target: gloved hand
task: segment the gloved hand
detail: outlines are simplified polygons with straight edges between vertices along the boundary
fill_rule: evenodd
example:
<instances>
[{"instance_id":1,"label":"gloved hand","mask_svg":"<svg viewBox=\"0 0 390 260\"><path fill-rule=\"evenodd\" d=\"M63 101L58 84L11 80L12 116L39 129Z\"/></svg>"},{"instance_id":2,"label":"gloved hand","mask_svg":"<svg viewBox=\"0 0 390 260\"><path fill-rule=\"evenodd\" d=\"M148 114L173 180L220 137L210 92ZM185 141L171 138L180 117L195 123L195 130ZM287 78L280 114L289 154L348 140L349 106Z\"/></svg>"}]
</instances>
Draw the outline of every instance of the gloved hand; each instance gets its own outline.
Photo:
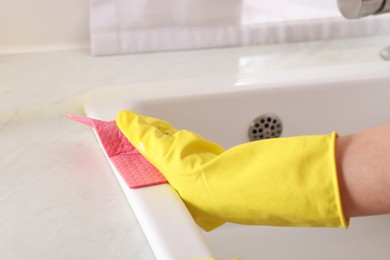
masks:
<instances>
[{"instance_id":1,"label":"gloved hand","mask_svg":"<svg viewBox=\"0 0 390 260\"><path fill-rule=\"evenodd\" d=\"M121 111L116 118L117 126L142 155L158 168L182 198L197 224L207 231L211 230L226 222L245 224L282 226L300 226L347 227L348 223L343 214L338 184L335 160L335 142L338 135L334 132L328 135L270 139L242 144L225 151L220 145L206 140L197 134L186 130L177 130L167 122L137 114L130 111Z\"/></svg>"}]
</instances>

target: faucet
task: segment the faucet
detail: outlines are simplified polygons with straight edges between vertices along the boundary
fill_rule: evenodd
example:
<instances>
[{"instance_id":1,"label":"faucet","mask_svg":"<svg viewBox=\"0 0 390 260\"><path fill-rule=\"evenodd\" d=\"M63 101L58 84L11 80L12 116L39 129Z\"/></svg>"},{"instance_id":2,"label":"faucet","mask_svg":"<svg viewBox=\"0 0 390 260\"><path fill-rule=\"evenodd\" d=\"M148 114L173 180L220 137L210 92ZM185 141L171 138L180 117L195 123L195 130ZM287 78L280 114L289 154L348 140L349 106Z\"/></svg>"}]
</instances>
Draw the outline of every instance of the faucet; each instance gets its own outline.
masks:
<instances>
[{"instance_id":1,"label":"faucet","mask_svg":"<svg viewBox=\"0 0 390 260\"><path fill-rule=\"evenodd\" d=\"M340 11L345 18L350 19L356 19L368 16L373 15L390 12L390 0L337 0ZM390 46L385 48L380 52L380 56L385 60L390 61Z\"/></svg>"},{"instance_id":2,"label":"faucet","mask_svg":"<svg viewBox=\"0 0 390 260\"><path fill-rule=\"evenodd\" d=\"M348 19L354 19L361 18L366 16L379 14L383 13L390 12L390 0L337 0L339 8L343 16Z\"/></svg>"}]
</instances>

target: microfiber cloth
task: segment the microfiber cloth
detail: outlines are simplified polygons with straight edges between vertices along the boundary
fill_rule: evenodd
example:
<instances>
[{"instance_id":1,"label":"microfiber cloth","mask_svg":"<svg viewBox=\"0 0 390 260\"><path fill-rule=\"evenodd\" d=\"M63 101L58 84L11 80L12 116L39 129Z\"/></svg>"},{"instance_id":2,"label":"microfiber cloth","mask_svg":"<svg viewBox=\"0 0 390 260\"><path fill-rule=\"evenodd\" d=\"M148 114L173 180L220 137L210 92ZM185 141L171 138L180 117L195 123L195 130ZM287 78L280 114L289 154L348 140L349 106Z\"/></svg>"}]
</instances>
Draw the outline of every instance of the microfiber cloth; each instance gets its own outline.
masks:
<instances>
[{"instance_id":1,"label":"microfiber cloth","mask_svg":"<svg viewBox=\"0 0 390 260\"><path fill-rule=\"evenodd\" d=\"M131 188L139 188L161 184L168 183L164 176L147 160L141 155L122 133L118 128L115 121L104 121L91 118L72 115L66 115L70 119L85 124L91 127L95 130L104 150L111 161L126 183Z\"/></svg>"}]
</instances>

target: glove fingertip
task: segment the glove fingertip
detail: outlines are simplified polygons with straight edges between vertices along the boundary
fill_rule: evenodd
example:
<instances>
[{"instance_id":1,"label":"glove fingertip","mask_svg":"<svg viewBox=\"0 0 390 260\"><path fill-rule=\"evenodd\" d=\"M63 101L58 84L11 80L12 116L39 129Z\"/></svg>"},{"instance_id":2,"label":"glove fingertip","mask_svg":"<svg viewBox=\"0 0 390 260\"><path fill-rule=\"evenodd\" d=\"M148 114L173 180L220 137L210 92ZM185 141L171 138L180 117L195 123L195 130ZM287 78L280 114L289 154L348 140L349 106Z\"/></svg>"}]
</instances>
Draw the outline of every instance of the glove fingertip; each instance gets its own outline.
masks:
<instances>
[{"instance_id":1,"label":"glove fingertip","mask_svg":"<svg viewBox=\"0 0 390 260\"><path fill-rule=\"evenodd\" d=\"M129 110L124 110L122 111L121 111L117 114L116 121L117 126L122 130L129 128L133 123L135 119L136 119L140 117L134 112Z\"/></svg>"}]
</instances>

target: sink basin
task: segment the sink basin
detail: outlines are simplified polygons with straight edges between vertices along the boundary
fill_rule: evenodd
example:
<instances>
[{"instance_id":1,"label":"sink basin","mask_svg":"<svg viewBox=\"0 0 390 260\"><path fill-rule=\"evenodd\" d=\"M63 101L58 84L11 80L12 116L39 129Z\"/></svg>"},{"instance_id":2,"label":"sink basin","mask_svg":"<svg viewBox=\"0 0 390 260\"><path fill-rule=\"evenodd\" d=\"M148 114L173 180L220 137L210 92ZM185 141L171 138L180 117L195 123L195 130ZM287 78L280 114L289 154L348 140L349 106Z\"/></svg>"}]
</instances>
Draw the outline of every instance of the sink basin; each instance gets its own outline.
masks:
<instances>
[{"instance_id":1,"label":"sink basin","mask_svg":"<svg viewBox=\"0 0 390 260\"><path fill-rule=\"evenodd\" d=\"M248 141L248 128L252 120L262 114L271 113L277 115L283 123L282 136L290 136L314 134L325 134L335 130L342 135L358 130L390 122L390 63L377 61L369 63L336 65L323 67L294 69L263 74L256 73L243 75L233 75L135 84L131 86L108 87L99 89L89 94L85 100L84 109L87 116L104 120L114 120L117 112L123 109L131 109L143 114L164 119L171 122L176 128L190 129L227 148ZM224 259L239 257L248 259L386 259L390 253L390 215L352 219L349 230L314 228L281 228L227 224L211 232L203 232L196 226L181 200L172 188L167 184L134 190L129 189L113 167L115 173L135 213L157 259L191 259L214 256Z\"/></svg>"}]
</instances>

